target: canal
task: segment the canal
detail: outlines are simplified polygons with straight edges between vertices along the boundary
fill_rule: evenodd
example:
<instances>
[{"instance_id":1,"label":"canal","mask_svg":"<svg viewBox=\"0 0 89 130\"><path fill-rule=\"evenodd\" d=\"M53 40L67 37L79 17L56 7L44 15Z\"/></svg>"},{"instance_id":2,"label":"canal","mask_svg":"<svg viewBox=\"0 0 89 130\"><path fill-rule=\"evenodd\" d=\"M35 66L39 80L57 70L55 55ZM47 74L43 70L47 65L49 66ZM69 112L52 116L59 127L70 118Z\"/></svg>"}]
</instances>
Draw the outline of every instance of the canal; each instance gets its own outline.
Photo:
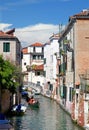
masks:
<instances>
[{"instance_id":1,"label":"canal","mask_svg":"<svg viewBox=\"0 0 89 130\"><path fill-rule=\"evenodd\" d=\"M33 109L29 107L31 106L29 106L28 105L27 110L24 116L20 117L14 117L10 118L10 119L14 125L15 130L80 130L82 129L78 127L72 123L70 116L65 113L59 106L55 101L51 100L40 95L37 97L40 103L40 108ZM23 101L25 103L26 103L24 99Z\"/></svg>"}]
</instances>

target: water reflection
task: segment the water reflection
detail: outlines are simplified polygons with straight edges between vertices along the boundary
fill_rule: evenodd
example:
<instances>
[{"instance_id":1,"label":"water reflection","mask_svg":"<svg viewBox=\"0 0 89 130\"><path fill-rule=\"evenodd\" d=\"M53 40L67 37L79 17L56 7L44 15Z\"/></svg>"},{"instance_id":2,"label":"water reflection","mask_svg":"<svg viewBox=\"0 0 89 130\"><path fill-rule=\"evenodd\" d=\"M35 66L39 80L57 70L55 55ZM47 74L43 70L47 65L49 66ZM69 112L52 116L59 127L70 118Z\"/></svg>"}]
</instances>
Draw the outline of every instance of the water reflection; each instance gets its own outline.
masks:
<instances>
[{"instance_id":1,"label":"water reflection","mask_svg":"<svg viewBox=\"0 0 89 130\"><path fill-rule=\"evenodd\" d=\"M56 104L57 103L49 99L42 96L39 96L40 108L36 109L30 108L30 107L29 105L25 115L21 117L14 117L11 119L15 127L15 130L81 130L81 129L74 125L71 120L70 116L65 113L59 106L60 105Z\"/></svg>"}]
</instances>

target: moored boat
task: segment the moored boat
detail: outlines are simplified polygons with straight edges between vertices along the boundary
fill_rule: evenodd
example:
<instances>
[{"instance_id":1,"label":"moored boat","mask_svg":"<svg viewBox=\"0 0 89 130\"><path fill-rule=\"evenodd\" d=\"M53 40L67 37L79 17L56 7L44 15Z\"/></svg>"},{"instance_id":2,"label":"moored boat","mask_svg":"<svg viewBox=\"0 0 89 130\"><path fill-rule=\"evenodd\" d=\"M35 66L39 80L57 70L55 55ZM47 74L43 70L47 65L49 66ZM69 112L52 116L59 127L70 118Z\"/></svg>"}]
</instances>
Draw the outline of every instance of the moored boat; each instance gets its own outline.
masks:
<instances>
[{"instance_id":1,"label":"moored boat","mask_svg":"<svg viewBox=\"0 0 89 130\"><path fill-rule=\"evenodd\" d=\"M14 128L10 121L11 120L6 119L6 116L5 118L4 114L1 113L0 116L0 130L14 130Z\"/></svg>"},{"instance_id":2,"label":"moored boat","mask_svg":"<svg viewBox=\"0 0 89 130\"><path fill-rule=\"evenodd\" d=\"M23 104L18 104L20 105L16 105L12 107L11 111L11 115L19 116L24 115L24 114L26 111L27 107Z\"/></svg>"},{"instance_id":3,"label":"moored boat","mask_svg":"<svg viewBox=\"0 0 89 130\"><path fill-rule=\"evenodd\" d=\"M26 91L22 91L21 94L23 98L24 96L24 98L28 96L28 92Z\"/></svg>"},{"instance_id":4,"label":"moored boat","mask_svg":"<svg viewBox=\"0 0 89 130\"><path fill-rule=\"evenodd\" d=\"M33 95L40 95L41 91L42 90L39 89L31 91L35 94Z\"/></svg>"}]
</instances>

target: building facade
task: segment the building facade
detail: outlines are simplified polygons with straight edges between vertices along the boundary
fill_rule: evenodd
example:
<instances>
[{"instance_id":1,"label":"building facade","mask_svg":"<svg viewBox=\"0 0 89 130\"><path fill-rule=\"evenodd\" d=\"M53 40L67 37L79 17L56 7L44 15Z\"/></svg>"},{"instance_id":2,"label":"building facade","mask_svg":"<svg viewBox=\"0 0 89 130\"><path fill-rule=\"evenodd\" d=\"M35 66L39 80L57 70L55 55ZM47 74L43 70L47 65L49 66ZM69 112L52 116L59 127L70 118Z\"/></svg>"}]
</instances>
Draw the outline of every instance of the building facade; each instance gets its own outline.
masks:
<instances>
[{"instance_id":1,"label":"building facade","mask_svg":"<svg viewBox=\"0 0 89 130\"><path fill-rule=\"evenodd\" d=\"M13 64L21 68L21 57L22 59L21 51L22 47L21 49L21 44L19 40L16 36L14 36L15 29L13 29L11 30L6 32L0 31L0 55L2 55L4 59L4 60L8 60ZM20 102L20 98L19 87L17 87L17 91L14 95L7 90L7 91L5 90L2 96L3 97L2 100L2 104L1 102L2 106L2 111L4 112L8 110L11 105L16 104ZM21 85L21 81L19 78L19 82Z\"/></svg>"},{"instance_id":2,"label":"building facade","mask_svg":"<svg viewBox=\"0 0 89 130\"><path fill-rule=\"evenodd\" d=\"M43 86L44 72L44 65L43 67L44 59L44 48L43 44L39 43L35 43L33 44L32 44L29 46L25 48L23 48L23 55L22 64L23 72L27 73L27 75L25 77L24 81L40 86Z\"/></svg>"},{"instance_id":3,"label":"building facade","mask_svg":"<svg viewBox=\"0 0 89 130\"><path fill-rule=\"evenodd\" d=\"M0 55L3 55L4 59L7 59L16 65L21 65L21 51L22 47L21 49L21 44L17 37L15 36L14 35L15 29L13 29L7 32L0 31Z\"/></svg>"},{"instance_id":4,"label":"building facade","mask_svg":"<svg viewBox=\"0 0 89 130\"><path fill-rule=\"evenodd\" d=\"M59 51L61 56L60 73L60 87L61 97L60 101L61 103L71 114L72 119L76 121L80 126L84 126L88 125L89 121L88 123L89 117L88 118L89 112L89 103L88 105L89 99L89 92L87 88L86 90L86 85L88 86L88 82L84 85L87 80L88 80L87 76L85 76L89 69L89 36L88 38L89 30L89 10L84 10L78 14L76 14L72 16L69 18L69 22L64 31L61 35L59 39L60 51Z\"/></svg>"},{"instance_id":5,"label":"building facade","mask_svg":"<svg viewBox=\"0 0 89 130\"><path fill-rule=\"evenodd\" d=\"M45 44L44 45L44 70L45 74L44 83L44 94L48 95L47 94L53 98L56 98L54 99L58 98L59 92L59 79L57 75L59 72L59 64L58 60L59 56L59 43L58 45L59 34L54 34L49 38L49 42Z\"/></svg>"}]
</instances>

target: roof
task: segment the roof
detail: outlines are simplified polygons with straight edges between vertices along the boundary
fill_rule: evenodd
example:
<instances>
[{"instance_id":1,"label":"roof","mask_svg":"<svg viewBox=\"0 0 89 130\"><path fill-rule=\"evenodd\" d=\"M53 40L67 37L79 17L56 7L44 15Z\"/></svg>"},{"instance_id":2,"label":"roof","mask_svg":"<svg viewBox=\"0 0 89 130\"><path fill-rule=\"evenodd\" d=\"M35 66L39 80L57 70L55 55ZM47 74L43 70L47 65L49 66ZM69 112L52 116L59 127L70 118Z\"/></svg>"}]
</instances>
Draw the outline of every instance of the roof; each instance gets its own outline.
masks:
<instances>
[{"instance_id":1,"label":"roof","mask_svg":"<svg viewBox=\"0 0 89 130\"><path fill-rule=\"evenodd\" d=\"M6 32L6 34L11 34L12 36L15 31L15 28L13 28L13 29Z\"/></svg>"},{"instance_id":2,"label":"roof","mask_svg":"<svg viewBox=\"0 0 89 130\"><path fill-rule=\"evenodd\" d=\"M79 13L72 16L70 16L69 21L72 19L77 18L86 18L84 17L89 18L89 9L85 9L83 10Z\"/></svg>"},{"instance_id":3,"label":"roof","mask_svg":"<svg viewBox=\"0 0 89 130\"><path fill-rule=\"evenodd\" d=\"M40 47L44 46L42 45L44 44L37 42L31 45L30 46Z\"/></svg>"},{"instance_id":4,"label":"roof","mask_svg":"<svg viewBox=\"0 0 89 130\"><path fill-rule=\"evenodd\" d=\"M81 16L89 15L89 10L85 9L84 10L77 14L74 15L76 16L80 16L83 15Z\"/></svg>"},{"instance_id":5,"label":"roof","mask_svg":"<svg viewBox=\"0 0 89 130\"><path fill-rule=\"evenodd\" d=\"M84 10L79 13L69 17L69 23L68 24L61 34L58 41L59 43L63 38L64 40L64 38L69 31L72 27L73 25L76 21L76 19L80 19L83 20L84 19L89 20L89 9L86 9Z\"/></svg>"},{"instance_id":6,"label":"roof","mask_svg":"<svg viewBox=\"0 0 89 130\"><path fill-rule=\"evenodd\" d=\"M3 39L3 40L8 39L13 39L19 43L20 43L19 39L15 36L14 35L15 29L13 29L6 32L2 32L4 31L0 30L0 40Z\"/></svg>"},{"instance_id":7,"label":"roof","mask_svg":"<svg viewBox=\"0 0 89 130\"><path fill-rule=\"evenodd\" d=\"M28 52L28 48L26 47L22 49L23 54L29 53Z\"/></svg>"},{"instance_id":8,"label":"roof","mask_svg":"<svg viewBox=\"0 0 89 130\"><path fill-rule=\"evenodd\" d=\"M34 65L36 66L32 69L37 70L43 70L44 69L44 65L42 64L40 65Z\"/></svg>"},{"instance_id":9,"label":"roof","mask_svg":"<svg viewBox=\"0 0 89 130\"><path fill-rule=\"evenodd\" d=\"M6 37L10 38L14 38L15 37L13 33L15 32L15 29L12 29L12 30L5 32L4 33L1 29L0 32L0 37L2 37L6 38Z\"/></svg>"},{"instance_id":10,"label":"roof","mask_svg":"<svg viewBox=\"0 0 89 130\"><path fill-rule=\"evenodd\" d=\"M54 39L52 38L57 39L58 39L60 35L58 32L57 34L53 34L49 39Z\"/></svg>"}]
</instances>

